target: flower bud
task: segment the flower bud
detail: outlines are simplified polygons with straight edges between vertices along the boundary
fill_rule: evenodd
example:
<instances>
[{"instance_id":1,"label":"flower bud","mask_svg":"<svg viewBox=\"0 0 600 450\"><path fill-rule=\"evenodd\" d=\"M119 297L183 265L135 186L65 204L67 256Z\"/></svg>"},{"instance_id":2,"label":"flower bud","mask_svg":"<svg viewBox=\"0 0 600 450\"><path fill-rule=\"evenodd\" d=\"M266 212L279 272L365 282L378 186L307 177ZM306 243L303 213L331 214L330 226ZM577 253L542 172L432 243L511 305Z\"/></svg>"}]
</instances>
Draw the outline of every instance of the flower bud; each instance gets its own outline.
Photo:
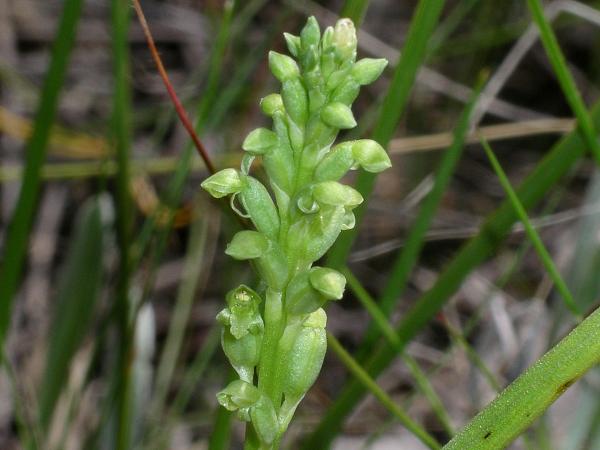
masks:
<instances>
[{"instance_id":1,"label":"flower bud","mask_svg":"<svg viewBox=\"0 0 600 450\"><path fill-rule=\"evenodd\" d=\"M271 239L277 239L279 231L279 217L277 210L269 193L263 184L253 177L246 176L244 186L240 193L243 206L257 229L267 237Z\"/></svg>"},{"instance_id":2,"label":"flower bud","mask_svg":"<svg viewBox=\"0 0 600 450\"><path fill-rule=\"evenodd\" d=\"M316 80L316 76L312 77L309 76L310 72L316 75L318 74L314 71L319 61L319 52L317 46L309 46L308 48L304 49L300 59L301 64L304 71L305 79L308 84L314 84Z\"/></svg>"},{"instance_id":3,"label":"flower bud","mask_svg":"<svg viewBox=\"0 0 600 450\"><path fill-rule=\"evenodd\" d=\"M346 281L342 274L332 269L319 267L313 267L308 271L304 271L295 276L289 284L286 293L286 309L290 315L299 315L312 313L323 306L328 300L338 300L342 298L345 284Z\"/></svg>"},{"instance_id":4,"label":"flower bud","mask_svg":"<svg viewBox=\"0 0 600 450\"><path fill-rule=\"evenodd\" d=\"M333 269L321 267L312 267L309 273L309 281L312 287L316 290L328 300L339 300L343 297L346 281L345 277L339 272Z\"/></svg>"},{"instance_id":5,"label":"flower bud","mask_svg":"<svg viewBox=\"0 0 600 450\"><path fill-rule=\"evenodd\" d=\"M263 394L256 403L256 404L250 407L250 415L252 423L261 443L265 446L270 447L279 434L279 425L278 418L271 400L267 396Z\"/></svg>"},{"instance_id":6,"label":"flower bud","mask_svg":"<svg viewBox=\"0 0 600 450\"><path fill-rule=\"evenodd\" d=\"M338 102L342 103L346 105L351 105L355 100L358 95L360 90L360 85L353 78L349 78L337 87L331 95L330 100L334 102Z\"/></svg>"},{"instance_id":7,"label":"flower bud","mask_svg":"<svg viewBox=\"0 0 600 450\"><path fill-rule=\"evenodd\" d=\"M240 380L235 380L217 394L217 399L219 404L229 411L235 411L241 408L248 408L257 403L261 396L259 389L247 382Z\"/></svg>"},{"instance_id":8,"label":"flower bud","mask_svg":"<svg viewBox=\"0 0 600 450\"><path fill-rule=\"evenodd\" d=\"M310 16L307 21L300 34L302 46L303 49L307 49L312 46L317 47L319 43L320 39L320 28L318 23L314 16Z\"/></svg>"},{"instance_id":9,"label":"flower bud","mask_svg":"<svg viewBox=\"0 0 600 450\"><path fill-rule=\"evenodd\" d=\"M269 51L269 66L273 74L278 80L282 82L289 79L294 78L299 76L299 69L295 61L291 57L278 53L274 51Z\"/></svg>"},{"instance_id":10,"label":"flower bud","mask_svg":"<svg viewBox=\"0 0 600 450\"><path fill-rule=\"evenodd\" d=\"M340 129L349 129L356 126L356 122L350 108L346 105L340 102L334 102L326 106L321 113L321 119L329 126Z\"/></svg>"},{"instance_id":11,"label":"flower bud","mask_svg":"<svg viewBox=\"0 0 600 450\"><path fill-rule=\"evenodd\" d=\"M308 316L304 323L292 348L287 357L287 369L283 383L283 391L287 401L292 401L302 398L307 391L314 383L320 371L326 351L327 345L325 327L327 318L324 309L319 309Z\"/></svg>"},{"instance_id":12,"label":"flower bud","mask_svg":"<svg viewBox=\"0 0 600 450\"><path fill-rule=\"evenodd\" d=\"M287 281L288 271L287 260L280 247L277 243L268 239L260 232L249 230L244 230L235 234L232 240L227 246L225 253L234 258L240 260L254 260L256 268L260 275L269 286L276 290L281 290Z\"/></svg>"},{"instance_id":13,"label":"flower bud","mask_svg":"<svg viewBox=\"0 0 600 450\"><path fill-rule=\"evenodd\" d=\"M353 166L355 162L353 157L352 146L352 142L345 142L335 146L324 156L315 169L314 178L317 181L336 181L343 177Z\"/></svg>"},{"instance_id":14,"label":"flower bud","mask_svg":"<svg viewBox=\"0 0 600 450\"><path fill-rule=\"evenodd\" d=\"M389 62L382 58L378 59L368 58L364 58L355 63L351 70L352 77L361 85L367 85L375 81L381 74Z\"/></svg>"},{"instance_id":15,"label":"flower bud","mask_svg":"<svg viewBox=\"0 0 600 450\"><path fill-rule=\"evenodd\" d=\"M362 203L363 199L362 195L352 187L333 181L326 181L315 184L313 191L313 195L318 202L325 205L334 206L343 206L350 209L355 207Z\"/></svg>"},{"instance_id":16,"label":"flower bud","mask_svg":"<svg viewBox=\"0 0 600 450\"><path fill-rule=\"evenodd\" d=\"M229 168L220 171L212 175L201 183L201 187L207 191L212 196L216 198L221 198L225 196L239 192L242 188L243 184L239 174L235 169Z\"/></svg>"},{"instance_id":17,"label":"flower bud","mask_svg":"<svg viewBox=\"0 0 600 450\"><path fill-rule=\"evenodd\" d=\"M242 260L254 259L260 257L266 253L269 247L269 241L262 233L250 230L244 230L235 234L231 242L227 246L225 253L235 259Z\"/></svg>"},{"instance_id":18,"label":"flower bud","mask_svg":"<svg viewBox=\"0 0 600 450\"><path fill-rule=\"evenodd\" d=\"M354 141L352 147L352 153L354 158L363 169L369 172L378 173L388 168L392 165L388 155L380 144L373 140L365 139Z\"/></svg>"},{"instance_id":19,"label":"flower bud","mask_svg":"<svg viewBox=\"0 0 600 450\"><path fill-rule=\"evenodd\" d=\"M286 32L283 33L283 34L286 41L287 47L291 55L297 58L300 54L301 48L301 41L300 37Z\"/></svg>"},{"instance_id":20,"label":"flower bud","mask_svg":"<svg viewBox=\"0 0 600 450\"><path fill-rule=\"evenodd\" d=\"M340 63L349 60L353 61L356 55L357 40L356 35L356 31L352 19L344 18L337 21L334 28L333 39L333 44L335 48L337 58Z\"/></svg>"},{"instance_id":21,"label":"flower bud","mask_svg":"<svg viewBox=\"0 0 600 450\"><path fill-rule=\"evenodd\" d=\"M260 100L260 105L261 109L266 116L272 117L276 111L279 111L283 109L283 102L281 96L278 94L274 93L268 95Z\"/></svg>"},{"instance_id":22,"label":"flower bud","mask_svg":"<svg viewBox=\"0 0 600 450\"><path fill-rule=\"evenodd\" d=\"M292 120L299 125L303 126L307 120L308 110L308 98L307 93L300 79L296 78L292 78L283 82L281 94L285 109Z\"/></svg>"},{"instance_id":23,"label":"flower bud","mask_svg":"<svg viewBox=\"0 0 600 450\"><path fill-rule=\"evenodd\" d=\"M261 155L277 145L278 141L277 135L272 131L265 128L257 128L248 134L243 143L242 148L249 153L255 155Z\"/></svg>"},{"instance_id":24,"label":"flower bud","mask_svg":"<svg viewBox=\"0 0 600 450\"><path fill-rule=\"evenodd\" d=\"M333 42L334 29L330 26L328 26L324 31L322 37L322 49L323 53L328 53L332 50Z\"/></svg>"}]
</instances>

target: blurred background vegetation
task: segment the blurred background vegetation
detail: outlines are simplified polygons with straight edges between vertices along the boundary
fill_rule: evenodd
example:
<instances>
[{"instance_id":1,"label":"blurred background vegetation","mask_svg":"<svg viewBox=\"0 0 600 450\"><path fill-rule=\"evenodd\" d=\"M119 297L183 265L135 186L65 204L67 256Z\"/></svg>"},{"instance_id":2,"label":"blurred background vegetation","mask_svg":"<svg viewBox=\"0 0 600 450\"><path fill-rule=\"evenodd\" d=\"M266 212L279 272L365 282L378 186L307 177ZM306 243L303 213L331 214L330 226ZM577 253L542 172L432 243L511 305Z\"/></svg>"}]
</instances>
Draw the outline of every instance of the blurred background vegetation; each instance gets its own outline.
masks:
<instances>
[{"instance_id":1,"label":"blurred background vegetation","mask_svg":"<svg viewBox=\"0 0 600 450\"><path fill-rule=\"evenodd\" d=\"M229 288L254 279L248 267L224 256L223 247L238 224L197 188L208 173L174 112L129 2L89 0L0 0L0 337L4 346L0 376L0 449L241 449L244 428L216 405L215 394L230 378L214 319ZM371 319L363 304L370 298L393 297L389 323L396 324L412 306L435 295L441 309L410 333L403 356L393 357L372 373L390 398L442 443L575 324L518 223L499 213L486 229L498 234L480 254L464 252L465 244L481 238L480 226L506 197L475 133L471 133L442 196L429 207L433 220L422 222L424 234L408 270L405 286L394 286L392 270L435 183L437 170L453 140L452 133L482 71L488 73L488 83L475 103L470 125L489 140L514 186L518 184L575 129L573 116L523 0L448 0L424 47L423 62L405 103L398 97L396 114L402 113L388 148L395 166L379 176L364 220L346 263L355 278L342 301L328 307L329 330L364 366L369 354L385 344L376 338L365 351L365 334ZM269 49L285 51L282 31L297 33L308 15L315 15L323 26L332 24L342 12L364 18L359 35L359 56L388 57L392 66L377 83L363 90L354 108L360 127L347 135L369 137L377 126L399 54L403 49L418 1L146 0L142 5L169 76L217 169L240 163L242 141L250 130L266 122L258 107L260 98L278 89L265 61ZM593 160L572 139L562 158L534 173L525 202L532 220L582 311L591 312L600 290L600 179ZM360 395L342 405L336 401L352 376L334 352L329 353L318 381L301 406L283 447L301 447L347 449L420 449L425 447L373 397ZM511 448L600 450L600 372L592 371L563 397ZM551 0L544 5L579 90L588 108L598 101L600 76L600 1ZM443 271L457 266L455 255L462 255L462 273ZM450 287L443 292L434 290L445 280Z\"/></svg>"}]
</instances>

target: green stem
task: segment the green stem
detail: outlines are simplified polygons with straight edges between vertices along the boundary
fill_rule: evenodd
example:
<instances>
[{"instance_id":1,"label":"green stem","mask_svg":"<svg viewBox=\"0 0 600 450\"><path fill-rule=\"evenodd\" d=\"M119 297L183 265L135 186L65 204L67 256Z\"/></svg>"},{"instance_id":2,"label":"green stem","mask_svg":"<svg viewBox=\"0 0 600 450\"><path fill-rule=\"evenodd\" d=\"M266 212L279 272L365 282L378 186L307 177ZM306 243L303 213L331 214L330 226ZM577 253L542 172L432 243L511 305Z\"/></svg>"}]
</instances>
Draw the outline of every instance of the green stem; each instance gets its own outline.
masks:
<instances>
[{"instance_id":1,"label":"green stem","mask_svg":"<svg viewBox=\"0 0 600 450\"><path fill-rule=\"evenodd\" d=\"M259 365L259 386L262 392L269 397L272 401L276 411L278 411L280 403L277 392L277 353L273 350L277 348L284 326L284 316L282 306L282 293L268 289L266 294L265 303L264 319L265 327L263 340L261 350L261 359Z\"/></svg>"},{"instance_id":2,"label":"green stem","mask_svg":"<svg viewBox=\"0 0 600 450\"><path fill-rule=\"evenodd\" d=\"M338 340L330 333L327 333L327 340L330 347L359 381L362 384L411 432L425 444L429 449L439 449L441 448L437 441L423 429L420 425L415 422L397 405L393 401L385 392L351 356L342 346Z\"/></svg>"},{"instance_id":3,"label":"green stem","mask_svg":"<svg viewBox=\"0 0 600 450\"><path fill-rule=\"evenodd\" d=\"M518 378L481 412L445 446L444 450L464 449L479 450L503 449L518 436L579 378L592 367L600 363L600 308L594 312L561 341Z\"/></svg>"}]
</instances>

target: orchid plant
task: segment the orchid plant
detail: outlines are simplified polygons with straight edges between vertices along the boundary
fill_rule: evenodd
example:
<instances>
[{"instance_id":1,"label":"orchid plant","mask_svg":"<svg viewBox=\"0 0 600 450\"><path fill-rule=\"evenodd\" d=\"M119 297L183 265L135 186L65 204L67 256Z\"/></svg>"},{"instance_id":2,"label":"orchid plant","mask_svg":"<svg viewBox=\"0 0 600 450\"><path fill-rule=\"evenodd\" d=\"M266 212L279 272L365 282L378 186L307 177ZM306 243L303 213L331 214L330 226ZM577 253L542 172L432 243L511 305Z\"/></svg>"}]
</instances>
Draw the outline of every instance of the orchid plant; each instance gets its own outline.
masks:
<instances>
[{"instance_id":1,"label":"orchid plant","mask_svg":"<svg viewBox=\"0 0 600 450\"><path fill-rule=\"evenodd\" d=\"M361 193L339 181L349 170L361 168L370 172L380 172L392 165L383 147L373 140L354 140L333 145L339 131L356 127L356 122L350 107L359 92L360 86L370 84L379 77L388 62L384 59L356 59L357 42L355 29L351 19L342 19L322 33L315 18L310 16L299 36L284 34L291 57L273 51L269 52L269 65L273 74L281 83L281 93L270 94L261 100L261 110L274 121L272 129L258 128L248 134L242 145L245 152L239 171L232 168L221 170L204 181L201 186L215 198L230 196L231 206L237 214L250 219L255 229L237 232L225 252L236 260L249 260L261 280L255 290L242 284L226 295L227 307L216 317L222 326L222 348L239 377L216 395L220 404L249 423L245 449L276 449L297 407L319 374L326 350L326 314L323 308L327 302L342 299L346 281L342 274L333 269L314 265L329 249L342 231L353 228L355 223L353 209L363 201ZM252 162L261 157L270 189L250 174Z\"/></svg>"}]
</instances>

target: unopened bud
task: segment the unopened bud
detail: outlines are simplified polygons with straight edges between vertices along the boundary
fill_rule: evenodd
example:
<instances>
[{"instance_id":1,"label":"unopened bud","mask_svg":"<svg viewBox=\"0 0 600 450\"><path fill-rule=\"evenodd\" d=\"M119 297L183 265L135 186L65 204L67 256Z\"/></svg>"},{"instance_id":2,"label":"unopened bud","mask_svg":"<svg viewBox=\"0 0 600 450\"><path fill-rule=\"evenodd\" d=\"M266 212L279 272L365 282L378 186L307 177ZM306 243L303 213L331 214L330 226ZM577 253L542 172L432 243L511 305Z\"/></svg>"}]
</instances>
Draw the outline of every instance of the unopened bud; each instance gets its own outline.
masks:
<instances>
[{"instance_id":1,"label":"unopened bud","mask_svg":"<svg viewBox=\"0 0 600 450\"><path fill-rule=\"evenodd\" d=\"M340 102L334 102L326 106L321 113L321 119L329 126L340 129L349 129L355 127L356 123L352 111L347 105Z\"/></svg>"},{"instance_id":2,"label":"unopened bud","mask_svg":"<svg viewBox=\"0 0 600 450\"><path fill-rule=\"evenodd\" d=\"M225 253L234 258L234 259L243 260L254 259L260 257L265 254L269 247L269 241L262 233L250 230L244 230L235 234L231 242L227 246Z\"/></svg>"},{"instance_id":3,"label":"unopened bud","mask_svg":"<svg viewBox=\"0 0 600 450\"><path fill-rule=\"evenodd\" d=\"M330 206L343 206L346 208L354 208L363 202L363 197L358 191L351 187L335 181L326 181L315 184L313 191L313 194L315 198L319 203Z\"/></svg>"},{"instance_id":4,"label":"unopened bud","mask_svg":"<svg viewBox=\"0 0 600 450\"><path fill-rule=\"evenodd\" d=\"M272 117L277 111L281 111L283 108L283 102L281 96L278 94L274 93L268 95L260 100L260 105L261 109L266 116Z\"/></svg>"},{"instance_id":5,"label":"unopened bud","mask_svg":"<svg viewBox=\"0 0 600 450\"><path fill-rule=\"evenodd\" d=\"M373 140L365 139L354 141L352 148L353 156L357 163L366 171L376 173L380 172L392 166L391 162L388 155L380 144Z\"/></svg>"},{"instance_id":6,"label":"unopened bud","mask_svg":"<svg viewBox=\"0 0 600 450\"><path fill-rule=\"evenodd\" d=\"M229 168L220 171L212 175L201 183L201 187L207 191L212 196L216 198L221 198L225 196L239 192L242 189L243 185L240 175L235 169Z\"/></svg>"},{"instance_id":7,"label":"unopened bud","mask_svg":"<svg viewBox=\"0 0 600 450\"><path fill-rule=\"evenodd\" d=\"M282 82L295 77L299 77L299 69L295 61L290 57L273 51L269 51L269 65L271 70L273 74L278 80Z\"/></svg>"},{"instance_id":8,"label":"unopened bud","mask_svg":"<svg viewBox=\"0 0 600 450\"><path fill-rule=\"evenodd\" d=\"M261 155L277 145L278 141L277 135L272 131L265 128L257 128L248 134L243 143L242 148L249 153L255 155Z\"/></svg>"},{"instance_id":9,"label":"unopened bud","mask_svg":"<svg viewBox=\"0 0 600 450\"><path fill-rule=\"evenodd\" d=\"M385 59L364 58L355 63L351 70L352 77L361 85L367 85L375 81L381 74L389 62Z\"/></svg>"}]
</instances>

